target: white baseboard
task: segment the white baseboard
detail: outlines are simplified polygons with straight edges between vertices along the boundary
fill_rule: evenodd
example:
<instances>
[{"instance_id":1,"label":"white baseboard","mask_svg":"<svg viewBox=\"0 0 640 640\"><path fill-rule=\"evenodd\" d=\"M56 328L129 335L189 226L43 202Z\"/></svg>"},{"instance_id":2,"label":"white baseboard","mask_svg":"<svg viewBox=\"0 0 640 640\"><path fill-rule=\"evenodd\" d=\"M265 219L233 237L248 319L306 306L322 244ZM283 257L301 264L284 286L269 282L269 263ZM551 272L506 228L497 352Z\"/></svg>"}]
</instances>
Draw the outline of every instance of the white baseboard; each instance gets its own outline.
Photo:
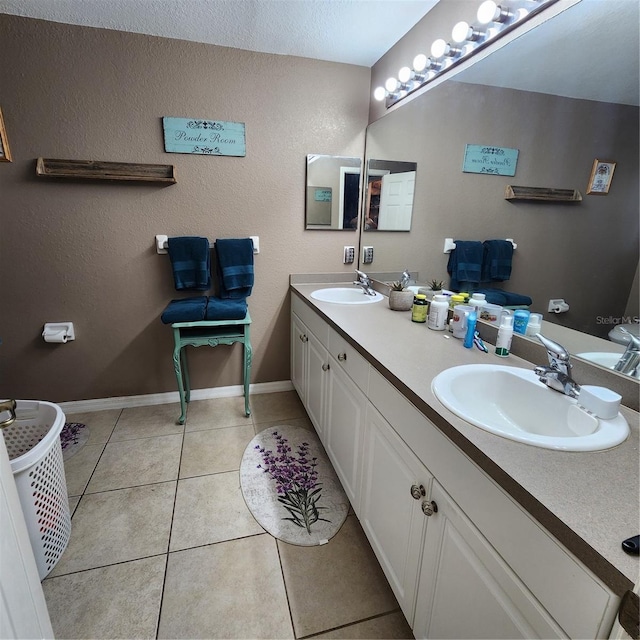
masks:
<instances>
[{"instance_id":1,"label":"white baseboard","mask_svg":"<svg viewBox=\"0 0 640 640\"><path fill-rule=\"evenodd\" d=\"M179 403L179 393L176 391L163 393L84 400L57 403L65 413L72 413L89 412L110 409L119 409L175 403ZM243 385L230 386L191 390L191 401L198 400L243 396L244 390ZM293 390L293 386L290 380L273 382L250 384L250 394L256 394L273 393Z\"/></svg>"}]
</instances>

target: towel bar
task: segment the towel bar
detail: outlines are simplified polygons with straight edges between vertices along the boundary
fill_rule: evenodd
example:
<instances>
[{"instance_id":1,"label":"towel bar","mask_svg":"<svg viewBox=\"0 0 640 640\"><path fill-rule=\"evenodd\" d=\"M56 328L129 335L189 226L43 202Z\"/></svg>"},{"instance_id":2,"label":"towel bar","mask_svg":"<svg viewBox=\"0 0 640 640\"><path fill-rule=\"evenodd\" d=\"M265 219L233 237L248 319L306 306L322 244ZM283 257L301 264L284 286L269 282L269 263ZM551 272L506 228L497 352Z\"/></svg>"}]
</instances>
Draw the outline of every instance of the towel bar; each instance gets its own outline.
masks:
<instances>
[{"instance_id":1,"label":"towel bar","mask_svg":"<svg viewBox=\"0 0 640 640\"><path fill-rule=\"evenodd\" d=\"M456 245L453 238L445 238L444 242L444 246L443 253L449 253L455 249ZM506 238L506 241L511 242L515 251L517 249L517 245L512 238Z\"/></svg>"},{"instance_id":2,"label":"towel bar","mask_svg":"<svg viewBox=\"0 0 640 640\"><path fill-rule=\"evenodd\" d=\"M155 235L155 242L156 250L157 254L168 254L168 235ZM259 245L259 236L249 236L253 243L253 254L259 254L260 250ZM209 241L210 247L214 247L214 241Z\"/></svg>"}]
</instances>

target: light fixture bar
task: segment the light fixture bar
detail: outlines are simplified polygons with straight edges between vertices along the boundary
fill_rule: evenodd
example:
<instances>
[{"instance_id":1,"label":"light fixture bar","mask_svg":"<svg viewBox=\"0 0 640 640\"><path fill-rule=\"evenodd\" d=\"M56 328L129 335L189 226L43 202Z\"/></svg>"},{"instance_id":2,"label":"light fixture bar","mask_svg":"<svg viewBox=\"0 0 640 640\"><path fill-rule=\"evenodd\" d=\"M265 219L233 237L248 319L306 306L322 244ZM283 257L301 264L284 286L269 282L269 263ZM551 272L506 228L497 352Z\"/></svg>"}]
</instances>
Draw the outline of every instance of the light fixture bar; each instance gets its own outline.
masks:
<instances>
[{"instance_id":1,"label":"light fixture bar","mask_svg":"<svg viewBox=\"0 0 640 640\"><path fill-rule=\"evenodd\" d=\"M398 78L390 77L386 82L384 87L377 87L374 92L374 98L378 101L386 101L386 108L390 107L476 53L554 3L559 0L500 0L500 4L493 0L485 0L480 5L477 12L477 21L475 25L460 20L454 27L451 33L451 43L441 38L434 41L430 48L431 58L422 53L415 56L411 67L405 66L398 71ZM526 5L534 5L529 9Z\"/></svg>"}]
</instances>

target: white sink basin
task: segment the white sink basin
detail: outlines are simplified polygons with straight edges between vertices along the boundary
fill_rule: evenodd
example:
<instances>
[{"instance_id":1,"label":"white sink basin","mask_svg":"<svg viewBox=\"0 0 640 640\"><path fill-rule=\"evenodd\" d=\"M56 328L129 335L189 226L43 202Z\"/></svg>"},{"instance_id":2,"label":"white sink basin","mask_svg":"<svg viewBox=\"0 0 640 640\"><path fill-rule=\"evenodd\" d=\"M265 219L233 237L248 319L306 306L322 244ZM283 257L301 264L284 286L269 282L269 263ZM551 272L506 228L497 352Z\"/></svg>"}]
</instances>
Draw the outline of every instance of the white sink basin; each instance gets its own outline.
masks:
<instances>
[{"instance_id":1,"label":"white sink basin","mask_svg":"<svg viewBox=\"0 0 640 640\"><path fill-rule=\"evenodd\" d=\"M435 377L432 383L432 390L440 402L459 417L480 428L508 439L544 448L571 451L594 451L607 449L622 443L629 434L628 424L621 414L610 420L599 419L579 407L576 400L550 389L540 382L533 371L514 367L487 364L483 365L465 365L448 369Z\"/></svg>"},{"instance_id":2,"label":"white sink basin","mask_svg":"<svg viewBox=\"0 0 640 640\"><path fill-rule=\"evenodd\" d=\"M324 302L353 305L358 304L368 304L380 301L385 297L377 291L374 296L366 295L361 288L357 288L353 287L349 288L338 288L328 288L315 290L310 295L313 299Z\"/></svg>"}]
</instances>

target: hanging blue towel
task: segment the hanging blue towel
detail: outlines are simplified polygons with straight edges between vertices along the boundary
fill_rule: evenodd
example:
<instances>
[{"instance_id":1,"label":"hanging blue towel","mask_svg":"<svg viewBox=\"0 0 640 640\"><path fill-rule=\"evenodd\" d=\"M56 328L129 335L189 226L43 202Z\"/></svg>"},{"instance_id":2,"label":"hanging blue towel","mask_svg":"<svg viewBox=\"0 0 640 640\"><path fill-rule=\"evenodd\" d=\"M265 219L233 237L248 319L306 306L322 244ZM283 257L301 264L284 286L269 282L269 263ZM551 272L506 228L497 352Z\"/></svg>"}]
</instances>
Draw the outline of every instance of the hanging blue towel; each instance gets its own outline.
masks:
<instances>
[{"instance_id":1,"label":"hanging blue towel","mask_svg":"<svg viewBox=\"0 0 640 640\"><path fill-rule=\"evenodd\" d=\"M532 299L528 296L498 289L486 288L481 288L474 292L485 294L486 302L491 304L495 304L506 307L523 306L530 306L532 303Z\"/></svg>"},{"instance_id":2,"label":"hanging blue towel","mask_svg":"<svg viewBox=\"0 0 640 640\"><path fill-rule=\"evenodd\" d=\"M205 320L237 320L245 318L247 311L247 303L245 299L222 299L215 297L210 297L207 304L205 316Z\"/></svg>"},{"instance_id":3,"label":"hanging blue towel","mask_svg":"<svg viewBox=\"0 0 640 640\"><path fill-rule=\"evenodd\" d=\"M219 297L226 299L243 299L250 295L254 282L253 249L253 241L249 238L242 239L218 239L215 244L218 267L218 277L220 286Z\"/></svg>"},{"instance_id":4,"label":"hanging blue towel","mask_svg":"<svg viewBox=\"0 0 640 640\"><path fill-rule=\"evenodd\" d=\"M205 291L211 287L210 263L210 250L208 238L186 236L188 237L169 237L168 242L168 251L172 266L175 286L176 290L192 290Z\"/></svg>"},{"instance_id":5,"label":"hanging blue towel","mask_svg":"<svg viewBox=\"0 0 640 640\"><path fill-rule=\"evenodd\" d=\"M450 252L447 268L447 270L451 277L450 288L454 291L460 291L462 287L467 290L473 287L468 285L477 285L481 280L483 252L483 246L481 242L477 241L467 241L455 240L456 248Z\"/></svg>"},{"instance_id":6,"label":"hanging blue towel","mask_svg":"<svg viewBox=\"0 0 640 640\"><path fill-rule=\"evenodd\" d=\"M497 281L504 281L509 280L511 273L512 266L513 246L512 242L500 239L494 239L483 242L484 252L482 263L482 282Z\"/></svg>"},{"instance_id":7,"label":"hanging blue towel","mask_svg":"<svg viewBox=\"0 0 640 640\"><path fill-rule=\"evenodd\" d=\"M192 322L204 320L207 303L207 296L200 296L181 299L173 300L166 307L161 316L161 321L165 324L170 324L178 322Z\"/></svg>"}]
</instances>

